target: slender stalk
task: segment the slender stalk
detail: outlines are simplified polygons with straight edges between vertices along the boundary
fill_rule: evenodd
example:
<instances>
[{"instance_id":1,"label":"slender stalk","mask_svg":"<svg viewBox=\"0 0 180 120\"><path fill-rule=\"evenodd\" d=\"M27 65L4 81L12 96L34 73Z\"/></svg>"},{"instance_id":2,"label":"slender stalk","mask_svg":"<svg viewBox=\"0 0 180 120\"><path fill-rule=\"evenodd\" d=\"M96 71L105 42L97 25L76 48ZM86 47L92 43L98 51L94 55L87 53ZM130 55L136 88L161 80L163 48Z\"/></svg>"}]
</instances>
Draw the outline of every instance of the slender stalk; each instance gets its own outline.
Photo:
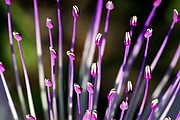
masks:
<instances>
[{"instance_id":1,"label":"slender stalk","mask_svg":"<svg viewBox=\"0 0 180 120\"><path fill-rule=\"evenodd\" d=\"M179 91L180 87L180 82L179 82L177 87L173 95L168 104L161 115L160 120L164 118L165 118L165 117L170 109Z\"/></svg>"},{"instance_id":2,"label":"slender stalk","mask_svg":"<svg viewBox=\"0 0 180 120\"><path fill-rule=\"evenodd\" d=\"M111 119L108 117L110 117L110 113L112 105L112 101L110 101L109 104L107 113L106 118L106 120L107 120Z\"/></svg>"},{"instance_id":3,"label":"slender stalk","mask_svg":"<svg viewBox=\"0 0 180 120\"><path fill-rule=\"evenodd\" d=\"M20 80L18 72L17 64L15 55L14 51L14 47L12 35L12 31L11 20L10 5L7 5L7 11L8 25L8 29L9 39L11 54L13 66L15 77L17 89L18 95L20 102L24 118L27 113L27 109L25 103L24 96L22 90L21 83L20 85Z\"/></svg>"},{"instance_id":4,"label":"slender stalk","mask_svg":"<svg viewBox=\"0 0 180 120\"><path fill-rule=\"evenodd\" d=\"M14 120L19 120L16 109L15 108L13 101L8 88L4 75L2 71L0 69L0 73L2 80L3 84L6 94L8 100L9 106L13 116Z\"/></svg>"},{"instance_id":5,"label":"slender stalk","mask_svg":"<svg viewBox=\"0 0 180 120\"><path fill-rule=\"evenodd\" d=\"M79 85L75 83L74 85L74 89L77 94L77 98L78 110L78 120L81 120L81 112L80 99L80 94L82 93L82 89Z\"/></svg>"},{"instance_id":6,"label":"slender stalk","mask_svg":"<svg viewBox=\"0 0 180 120\"><path fill-rule=\"evenodd\" d=\"M38 9L37 0L33 0L34 6L34 17L35 23L36 39L36 46L37 50L38 62L38 71L40 90L41 99L43 110L44 115L44 119L48 120L46 119L48 119L48 108L47 95L46 90L44 84L44 70L42 56L41 38L40 30L39 19Z\"/></svg>"},{"instance_id":7,"label":"slender stalk","mask_svg":"<svg viewBox=\"0 0 180 120\"><path fill-rule=\"evenodd\" d=\"M152 116L154 112L154 110L151 110L151 112L148 118L148 120L152 120Z\"/></svg>"},{"instance_id":8,"label":"slender stalk","mask_svg":"<svg viewBox=\"0 0 180 120\"><path fill-rule=\"evenodd\" d=\"M118 120L122 120L125 112L123 109L120 116L120 119Z\"/></svg>"},{"instance_id":9,"label":"slender stalk","mask_svg":"<svg viewBox=\"0 0 180 120\"><path fill-rule=\"evenodd\" d=\"M149 80L147 78L146 82L146 86L144 95L142 103L140 109L138 113L138 116L136 120L140 120L142 114L145 104L148 92L148 90Z\"/></svg>"},{"instance_id":10,"label":"slender stalk","mask_svg":"<svg viewBox=\"0 0 180 120\"><path fill-rule=\"evenodd\" d=\"M81 113L80 100L80 96L81 95L77 94L77 100L78 108L78 112L79 120L81 119Z\"/></svg>"},{"instance_id":11,"label":"slender stalk","mask_svg":"<svg viewBox=\"0 0 180 120\"><path fill-rule=\"evenodd\" d=\"M20 43L20 41L17 41L18 45L18 47L19 51L22 64L24 74L26 86L27 91L28 101L29 106L31 115L34 117L36 117L35 112L33 101L32 96L31 89L29 81L28 72L27 74L26 64L25 63L23 54L22 49Z\"/></svg>"},{"instance_id":12,"label":"slender stalk","mask_svg":"<svg viewBox=\"0 0 180 120\"><path fill-rule=\"evenodd\" d=\"M60 116L60 119L63 120L65 119L64 114L65 114L64 111L64 96L63 81L63 48L62 33L62 28L61 15L60 4L60 0L57 0L57 10L58 26L58 43L59 41L58 46L59 59L58 57L59 61L58 59L59 62L58 66L59 72L59 79L58 77L59 81L59 105L60 111L59 109L60 113L59 112Z\"/></svg>"},{"instance_id":13,"label":"slender stalk","mask_svg":"<svg viewBox=\"0 0 180 120\"><path fill-rule=\"evenodd\" d=\"M178 120L180 117L180 111L179 111L176 117L176 120Z\"/></svg>"}]
</instances>

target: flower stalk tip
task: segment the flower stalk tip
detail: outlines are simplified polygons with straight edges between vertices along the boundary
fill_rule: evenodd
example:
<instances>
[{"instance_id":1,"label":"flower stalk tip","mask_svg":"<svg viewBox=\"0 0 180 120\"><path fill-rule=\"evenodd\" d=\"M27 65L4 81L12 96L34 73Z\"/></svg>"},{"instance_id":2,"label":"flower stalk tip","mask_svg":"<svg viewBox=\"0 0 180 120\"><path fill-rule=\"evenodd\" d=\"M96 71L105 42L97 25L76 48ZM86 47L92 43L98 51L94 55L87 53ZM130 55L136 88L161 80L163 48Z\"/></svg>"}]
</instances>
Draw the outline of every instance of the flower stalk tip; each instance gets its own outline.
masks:
<instances>
[{"instance_id":1,"label":"flower stalk tip","mask_svg":"<svg viewBox=\"0 0 180 120\"><path fill-rule=\"evenodd\" d=\"M12 0L5 0L5 1L7 5L11 5L12 4Z\"/></svg>"},{"instance_id":2,"label":"flower stalk tip","mask_svg":"<svg viewBox=\"0 0 180 120\"><path fill-rule=\"evenodd\" d=\"M77 94L81 94L83 89L78 85L79 84L74 83L74 89Z\"/></svg>"},{"instance_id":3,"label":"flower stalk tip","mask_svg":"<svg viewBox=\"0 0 180 120\"><path fill-rule=\"evenodd\" d=\"M125 110L129 109L127 108L129 107L127 102L123 101L122 102L120 105L120 109Z\"/></svg>"},{"instance_id":4,"label":"flower stalk tip","mask_svg":"<svg viewBox=\"0 0 180 120\"><path fill-rule=\"evenodd\" d=\"M126 46L130 46L131 44L131 37L129 32L127 32L125 33L124 42L125 47Z\"/></svg>"},{"instance_id":5,"label":"flower stalk tip","mask_svg":"<svg viewBox=\"0 0 180 120\"><path fill-rule=\"evenodd\" d=\"M49 47L49 49L54 58L57 58L58 56L58 55L55 49L51 47Z\"/></svg>"},{"instance_id":6,"label":"flower stalk tip","mask_svg":"<svg viewBox=\"0 0 180 120\"><path fill-rule=\"evenodd\" d=\"M113 88L114 89L111 89L107 97L109 101L112 101L114 99L116 92L117 91Z\"/></svg>"},{"instance_id":7,"label":"flower stalk tip","mask_svg":"<svg viewBox=\"0 0 180 120\"><path fill-rule=\"evenodd\" d=\"M72 9L72 13L73 17L77 18L78 16L79 18L80 12L77 6L75 4Z\"/></svg>"},{"instance_id":8,"label":"flower stalk tip","mask_svg":"<svg viewBox=\"0 0 180 120\"><path fill-rule=\"evenodd\" d=\"M165 118L163 119L165 120L171 120L171 117L167 117Z\"/></svg>"},{"instance_id":9,"label":"flower stalk tip","mask_svg":"<svg viewBox=\"0 0 180 120\"><path fill-rule=\"evenodd\" d=\"M65 53L69 56L70 60L75 60L76 57L74 53L70 51L68 51Z\"/></svg>"},{"instance_id":10,"label":"flower stalk tip","mask_svg":"<svg viewBox=\"0 0 180 120\"><path fill-rule=\"evenodd\" d=\"M177 10L175 8L174 10L173 19L175 22L179 22L180 20L180 16Z\"/></svg>"},{"instance_id":11,"label":"flower stalk tip","mask_svg":"<svg viewBox=\"0 0 180 120\"><path fill-rule=\"evenodd\" d=\"M152 35L153 29L152 28L148 28L145 33L144 36L146 38L150 38Z\"/></svg>"},{"instance_id":12,"label":"flower stalk tip","mask_svg":"<svg viewBox=\"0 0 180 120\"><path fill-rule=\"evenodd\" d=\"M93 110L91 120L98 120L97 111L95 110Z\"/></svg>"},{"instance_id":13,"label":"flower stalk tip","mask_svg":"<svg viewBox=\"0 0 180 120\"><path fill-rule=\"evenodd\" d=\"M47 18L46 21L46 27L50 29L52 29L54 26L54 24L50 18Z\"/></svg>"},{"instance_id":14,"label":"flower stalk tip","mask_svg":"<svg viewBox=\"0 0 180 120\"><path fill-rule=\"evenodd\" d=\"M48 79L45 79L45 86L50 87L53 85L52 81Z\"/></svg>"},{"instance_id":15,"label":"flower stalk tip","mask_svg":"<svg viewBox=\"0 0 180 120\"><path fill-rule=\"evenodd\" d=\"M0 70L3 72L5 72L5 68L3 64L2 63L1 61L0 63Z\"/></svg>"},{"instance_id":16,"label":"flower stalk tip","mask_svg":"<svg viewBox=\"0 0 180 120\"><path fill-rule=\"evenodd\" d=\"M93 83L87 82L87 91L92 94L93 92L94 94L94 88L92 84Z\"/></svg>"},{"instance_id":17,"label":"flower stalk tip","mask_svg":"<svg viewBox=\"0 0 180 120\"><path fill-rule=\"evenodd\" d=\"M144 78L149 80L150 79L152 78L152 75L150 66L147 65L145 68Z\"/></svg>"},{"instance_id":18,"label":"flower stalk tip","mask_svg":"<svg viewBox=\"0 0 180 120\"><path fill-rule=\"evenodd\" d=\"M106 4L106 8L109 10L113 10L114 9L114 5L112 1L108 1Z\"/></svg>"},{"instance_id":19,"label":"flower stalk tip","mask_svg":"<svg viewBox=\"0 0 180 120\"><path fill-rule=\"evenodd\" d=\"M94 62L91 66L91 71L90 69L91 76L96 77L97 75L97 64L95 63Z\"/></svg>"},{"instance_id":20,"label":"flower stalk tip","mask_svg":"<svg viewBox=\"0 0 180 120\"><path fill-rule=\"evenodd\" d=\"M130 20L130 25L134 27L137 26L137 16L133 16Z\"/></svg>"},{"instance_id":21,"label":"flower stalk tip","mask_svg":"<svg viewBox=\"0 0 180 120\"><path fill-rule=\"evenodd\" d=\"M14 37L19 43L22 39L22 34L19 33L14 31L13 34Z\"/></svg>"},{"instance_id":22,"label":"flower stalk tip","mask_svg":"<svg viewBox=\"0 0 180 120\"><path fill-rule=\"evenodd\" d=\"M128 93L128 95L131 94L133 91L132 82L130 81L128 81L126 87L125 91L127 95Z\"/></svg>"},{"instance_id":23,"label":"flower stalk tip","mask_svg":"<svg viewBox=\"0 0 180 120\"><path fill-rule=\"evenodd\" d=\"M152 110L155 110L157 108L158 104L158 99L154 99L151 103L150 106Z\"/></svg>"},{"instance_id":24,"label":"flower stalk tip","mask_svg":"<svg viewBox=\"0 0 180 120\"><path fill-rule=\"evenodd\" d=\"M154 8L155 7L158 7L161 3L162 0L155 0L153 3Z\"/></svg>"},{"instance_id":25,"label":"flower stalk tip","mask_svg":"<svg viewBox=\"0 0 180 120\"><path fill-rule=\"evenodd\" d=\"M36 118L31 115L27 114L29 115L26 115L26 119L29 120L36 120Z\"/></svg>"},{"instance_id":26,"label":"flower stalk tip","mask_svg":"<svg viewBox=\"0 0 180 120\"><path fill-rule=\"evenodd\" d=\"M101 46L102 42L102 34L100 33L98 33L96 37L95 42L97 46Z\"/></svg>"}]
</instances>

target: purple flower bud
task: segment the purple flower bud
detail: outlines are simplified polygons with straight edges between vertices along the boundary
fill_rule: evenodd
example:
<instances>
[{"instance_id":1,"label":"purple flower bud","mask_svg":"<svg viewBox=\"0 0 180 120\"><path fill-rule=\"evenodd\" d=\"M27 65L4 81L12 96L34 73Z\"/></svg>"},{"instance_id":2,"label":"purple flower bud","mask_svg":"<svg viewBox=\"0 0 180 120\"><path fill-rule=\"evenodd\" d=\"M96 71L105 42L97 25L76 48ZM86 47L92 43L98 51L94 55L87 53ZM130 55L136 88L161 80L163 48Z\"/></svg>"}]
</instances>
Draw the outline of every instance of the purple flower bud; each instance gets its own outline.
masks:
<instances>
[{"instance_id":1,"label":"purple flower bud","mask_svg":"<svg viewBox=\"0 0 180 120\"><path fill-rule=\"evenodd\" d=\"M153 6L158 7L161 3L162 0L155 0L153 4Z\"/></svg>"},{"instance_id":2,"label":"purple flower bud","mask_svg":"<svg viewBox=\"0 0 180 120\"><path fill-rule=\"evenodd\" d=\"M91 65L91 69L90 72L93 77L96 77L97 73L97 65L98 64L94 63Z\"/></svg>"},{"instance_id":3,"label":"purple flower bud","mask_svg":"<svg viewBox=\"0 0 180 120\"><path fill-rule=\"evenodd\" d=\"M97 113L97 111L95 110L93 110L91 118L91 120L98 120Z\"/></svg>"},{"instance_id":4,"label":"purple flower bud","mask_svg":"<svg viewBox=\"0 0 180 120\"><path fill-rule=\"evenodd\" d=\"M32 116L28 114L27 116L26 114L26 119L29 120L35 120L37 119Z\"/></svg>"},{"instance_id":5,"label":"purple flower bud","mask_svg":"<svg viewBox=\"0 0 180 120\"><path fill-rule=\"evenodd\" d=\"M173 19L175 22L179 22L180 21L180 17L178 12L175 8L174 10Z\"/></svg>"},{"instance_id":6,"label":"purple flower bud","mask_svg":"<svg viewBox=\"0 0 180 120\"><path fill-rule=\"evenodd\" d=\"M133 92L132 83L131 81L128 81L126 87L125 92L126 90L126 94L131 94Z\"/></svg>"},{"instance_id":7,"label":"purple flower bud","mask_svg":"<svg viewBox=\"0 0 180 120\"><path fill-rule=\"evenodd\" d=\"M69 51L68 51L65 53L69 56L70 60L75 60L76 57L75 56L73 52Z\"/></svg>"},{"instance_id":8,"label":"purple flower bud","mask_svg":"<svg viewBox=\"0 0 180 120\"><path fill-rule=\"evenodd\" d=\"M107 97L109 101L112 101L114 99L116 92L117 91L113 88L114 89L111 89Z\"/></svg>"},{"instance_id":9,"label":"purple flower bud","mask_svg":"<svg viewBox=\"0 0 180 120\"><path fill-rule=\"evenodd\" d=\"M21 34L17 32L13 32L13 35L16 40L20 42L22 39L22 35Z\"/></svg>"},{"instance_id":10,"label":"purple flower bud","mask_svg":"<svg viewBox=\"0 0 180 120\"><path fill-rule=\"evenodd\" d=\"M120 109L125 110L129 109L128 108L128 103L123 101L120 105Z\"/></svg>"},{"instance_id":11,"label":"purple flower bud","mask_svg":"<svg viewBox=\"0 0 180 120\"><path fill-rule=\"evenodd\" d=\"M100 46L102 42L102 34L100 33L98 33L96 37L96 38L95 42L97 46Z\"/></svg>"},{"instance_id":12,"label":"purple flower bud","mask_svg":"<svg viewBox=\"0 0 180 120\"><path fill-rule=\"evenodd\" d=\"M125 47L126 46L130 46L131 44L131 40L130 33L128 32L125 33L124 42Z\"/></svg>"},{"instance_id":13,"label":"purple flower bud","mask_svg":"<svg viewBox=\"0 0 180 120\"><path fill-rule=\"evenodd\" d=\"M144 78L149 80L150 78L151 80L152 76L150 65L149 67L148 65L145 67Z\"/></svg>"},{"instance_id":14,"label":"purple flower bud","mask_svg":"<svg viewBox=\"0 0 180 120\"><path fill-rule=\"evenodd\" d=\"M54 58L57 58L58 54L57 54L56 50L51 47L49 47L49 49Z\"/></svg>"},{"instance_id":15,"label":"purple flower bud","mask_svg":"<svg viewBox=\"0 0 180 120\"><path fill-rule=\"evenodd\" d=\"M5 0L5 1L7 5L11 5L12 4L12 0Z\"/></svg>"},{"instance_id":16,"label":"purple flower bud","mask_svg":"<svg viewBox=\"0 0 180 120\"><path fill-rule=\"evenodd\" d=\"M47 18L46 21L46 27L49 27L47 28L52 29L54 26L54 24L50 18Z\"/></svg>"},{"instance_id":17,"label":"purple flower bud","mask_svg":"<svg viewBox=\"0 0 180 120\"><path fill-rule=\"evenodd\" d=\"M171 117L167 117L165 118L163 119L165 120L171 120Z\"/></svg>"},{"instance_id":18,"label":"purple flower bud","mask_svg":"<svg viewBox=\"0 0 180 120\"><path fill-rule=\"evenodd\" d=\"M76 18L80 15L80 12L77 6L75 4L72 9L72 13L73 17L77 17Z\"/></svg>"},{"instance_id":19,"label":"purple flower bud","mask_svg":"<svg viewBox=\"0 0 180 120\"><path fill-rule=\"evenodd\" d=\"M130 20L130 25L135 27L136 25L137 27L137 16L133 16Z\"/></svg>"},{"instance_id":20,"label":"purple flower bud","mask_svg":"<svg viewBox=\"0 0 180 120\"><path fill-rule=\"evenodd\" d=\"M1 61L0 63L0 70L3 72L5 72L5 68L3 64L2 63Z\"/></svg>"},{"instance_id":21,"label":"purple flower bud","mask_svg":"<svg viewBox=\"0 0 180 120\"><path fill-rule=\"evenodd\" d=\"M112 1L108 1L106 4L106 8L109 10L113 10L114 8L114 3L113 5Z\"/></svg>"},{"instance_id":22,"label":"purple flower bud","mask_svg":"<svg viewBox=\"0 0 180 120\"><path fill-rule=\"evenodd\" d=\"M94 88L92 84L93 83L87 82L87 91L90 93L94 93Z\"/></svg>"},{"instance_id":23,"label":"purple flower bud","mask_svg":"<svg viewBox=\"0 0 180 120\"><path fill-rule=\"evenodd\" d=\"M50 87L52 86L52 81L48 79L45 79L45 86Z\"/></svg>"},{"instance_id":24,"label":"purple flower bud","mask_svg":"<svg viewBox=\"0 0 180 120\"><path fill-rule=\"evenodd\" d=\"M154 110L157 108L158 104L158 99L154 99L150 104L151 109Z\"/></svg>"},{"instance_id":25,"label":"purple flower bud","mask_svg":"<svg viewBox=\"0 0 180 120\"><path fill-rule=\"evenodd\" d=\"M86 111L82 119L83 120L91 120L91 110L86 110Z\"/></svg>"},{"instance_id":26,"label":"purple flower bud","mask_svg":"<svg viewBox=\"0 0 180 120\"><path fill-rule=\"evenodd\" d=\"M74 83L74 89L77 94L81 94L83 89L78 85L79 84Z\"/></svg>"},{"instance_id":27,"label":"purple flower bud","mask_svg":"<svg viewBox=\"0 0 180 120\"><path fill-rule=\"evenodd\" d=\"M144 36L146 38L148 38L152 36L152 32L153 32L152 28L148 28L145 33Z\"/></svg>"}]
</instances>

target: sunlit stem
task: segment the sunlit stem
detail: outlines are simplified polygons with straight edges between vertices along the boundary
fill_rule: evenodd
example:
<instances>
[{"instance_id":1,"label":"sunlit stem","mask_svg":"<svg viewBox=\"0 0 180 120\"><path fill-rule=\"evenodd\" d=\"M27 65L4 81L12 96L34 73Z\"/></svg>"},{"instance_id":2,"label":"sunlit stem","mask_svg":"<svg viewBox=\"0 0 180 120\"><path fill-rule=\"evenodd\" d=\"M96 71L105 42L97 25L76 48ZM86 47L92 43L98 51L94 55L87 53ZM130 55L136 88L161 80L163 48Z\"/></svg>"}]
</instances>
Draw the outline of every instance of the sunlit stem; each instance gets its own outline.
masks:
<instances>
[{"instance_id":1,"label":"sunlit stem","mask_svg":"<svg viewBox=\"0 0 180 120\"><path fill-rule=\"evenodd\" d=\"M49 110L50 120L53 120L53 115L52 106L51 95L50 91L50 87L47 87L48 100L49 104Z\"/></svg>"}]
</instances>

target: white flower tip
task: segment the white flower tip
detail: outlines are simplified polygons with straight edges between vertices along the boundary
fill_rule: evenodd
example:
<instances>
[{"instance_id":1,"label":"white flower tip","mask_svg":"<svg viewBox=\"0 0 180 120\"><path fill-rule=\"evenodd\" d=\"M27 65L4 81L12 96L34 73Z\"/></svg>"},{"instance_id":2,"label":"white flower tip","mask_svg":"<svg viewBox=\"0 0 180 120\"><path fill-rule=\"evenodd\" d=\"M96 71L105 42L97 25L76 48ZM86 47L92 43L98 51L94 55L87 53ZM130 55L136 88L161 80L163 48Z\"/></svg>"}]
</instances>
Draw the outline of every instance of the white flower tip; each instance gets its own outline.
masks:
<instances>
[{"instance_id":1,"label":"white flower tip","mask_svg":"<svg viewBox=\"0 0 180 120\"><path fill-rule=\"evenodd\" d=\"M27 116L26 114L26 119L29 120L36 120L36 118L28 114Z\"/></svg>"},{"instance_id":2,"label":"white flower tip","mask_svg":"<svg viewBox=\"0 0 180 120\"><path fill-rule=\"evenodd\" d=\"M130 46L131 44L131 37L129 32L127 32L125 33L124 42L125 47L126 46Z\"/></svg>"},{"instance_id":3,"label":"white flower tip","mask_svg":"<svg viewBox=\"0 0 180 120\"><path fill-rule=\"evenodd\" d=\"M96 37L95 42L97 46L100 46L102 42L102 34L100 33L98 33Z\"/></svg>"},{"instance_id":4,"label":"white flower tip","mask_svg":"<svg viewBox=\"0 0 180 120\"><path fill-rule=\"evenodd\" d=\"M58 55L55 49L51 47L49 47L50 53L54 56L52 57L57 58Z\"/></svg>"},{"instance_id":5,"label":"white flower tip","mask_svg":"<svg viewBox=\"0 0 180 120\"><path fill-rule=\"evenodd\" d=\"M93 110L92 114L92 118L90 119L94 120L98 120L97 111L95 110Z\"/></svg>"},{"instance_id":6,"label":"white flower tip","mask_svg":"<svg viewBox=\"0 0 180 120\"><path fill-rule=\"evenodd\" d=\"M180 20L180 16L177 10L175 8L174 10L173 19L175 22L179 22Z\"/></svg>"},{"instance_id":7,"label":"white flower tip","mask_svg":"<svg viewBox=\"0 0 180 120\"><path fill-rule=\"evenodd\" d=\"M165 118L163 119L165 120L171 120L171 117L167 117Z\"/></svg>"},{"instance_id":8,"label":"white flower tip","mask_svg":"<svg viewBox=\"0 0 180 120\"><path fill-rule=\"evenodd\" d=\"M133 16L130 20L130 25L135 27L136 25L137 27L137 16Z\"/></svg>"},{"instance_id":9,"label":"white flower tip","mask_svg":"<svg viewBox=\"0 0 180 120\"><path fill-rule=\"evenodd\" d=\"M83 116L82 120L90 120L91 118L91 112L93 111L89 110L86 110L85 114Z\"/></svg>"},{"instance_id":10,"label":"white flower tip","mask_svg":"<svg viewBox=\"0 0 180 120\"><path fill-rule=\"evenodd\" d=\"M75 18L79 17L80 13L80 12L77 6L75 4L72 9L72 13L73 17L77 17Z\"/></svg>"},{"instance_id":11,"label":"white flower tip","mask_svg":"<svg viewBox=\"0 0 180 120\"><path fill-rule=\"evenodd\" d=\"M46 27L50 29L52 29L54 26L54 24L50 18L47 18L46 21Z\"/></svg>"},{"instance_id":12,"label":"white flower tip","mask_svg":"<svg viewBox=\"0 0 180 120\"><path fill-rule=\"evenodd\" d=\"M94 86L91 84L93 83L87 82L87 91L90 93L94 93Z\"/></svg>"},{"instance_id":13,"label":"white flower tip","mask_svg":"<svg viewBox=\"0 0 180 120\"><path fill-rule=\"evenodd\" d=\"M75 60L76 56L75 55L72 51L68 51L65 53L69 56L70 60Z\"/></svg>"},{"instance_id":14,"label":"white flower tip","mask_svg":"<svg viewBox=\"0 0 180 120\"><path fill-rule=\"evenodd\" d=\"M125 110L129 109L127 108L129 107L127 102L123 101L120 105L120 109Z\"/></svg>"},{"instance_id":15,"label":"white flower tip","mask_svg":"<svg viewBox=\"0 0 180 120\"><path fill-rule=\"evenodd\" d=\"M114 9L114 5L112 1L108 1L106 4L106 8L109 10L113 10Z\"/></svg>"},{"instance_id":16,"label":"white flower tip","mask_svg":"<svg viewBox=\"0 0 180 120\"><path fill-rule=\"evenodd\" d=\"M13 34L14 38L18 41L20 42L22 39L22 35L19 33L14 31Z\"/></svg>"},{"instance_id":17,"label":"white flower tip","mask_svg":"<svg viewBox=\"0 0 180 120\"><path fill-rule=\"evenodd\" d=\"M116 92L117 91L113 88L114 89L111 89L107 97L109 101L112 101L114 99Z\"/></svg>"},{"instance_id":18,"label":"white flower tip","mask_svg":"<svg viewBox=\"0 0 180 120\"><path fill-rule=\"evenodd\" d=\"M162 0L155 0L153 4L153 6L158 7L161 3Z\"/></svg>"},{"instance_id":19,"label":"white flower tip","mask_svg":"<svg viewBox=\"0 0 180 120\"><path fill-rule=\"evenodd\" d=\"M45 86L50 87L53 85L51 80L47 79L45 79Z\"/></svg>"},{"instance_id":20,"label":"white flower tip","mask_svg":"<svg viewBox=\"0 0 180 120\"><path fill-rule=\"evenodd\" d=\"M91 65L91 69L90 72L91 76L96 77L97 73L97 65L98 64L94 63Z\"/></svg>"},{"instance_id":21,"label":"white flower tip","mask_svg":"<svg viewBox=\"0 0 180 120\"><path fill-rule=\"evenodd\" d=\"M154 99L151 103L150 106L152 110L155 110L157 108L158 104L158 99Z\"/></svg>"},{"instance_id":22,"label":"white flower tip","mask_svg":"<svg viewBox=\"0 0 180 120\"><path fill-rule=\"evenodd\" d=\"M12 4L12 0L5 0L5 1L7 5L11 5Z\"/></svg>"},{"instance_id":23,"label":"white flower tip","mask_svg":"<svg viewBox=\"0 0 180 120\"><path fill-rule=\"evenodd\" d=\"M152 76L151 69L149 65L148 64L145 68L144 77L145 79L149 79L148 80L152 78Z\"/></svg>"},{"instance_id":24,"label":"white flower tip","mask_svg":"<svg viewBox=\"0 0 180 120\"><path fill-rule=\"evenodd\" d=\"M3 64L2 63L1 61L0 63L0 70L3 72L5 72L5 68Z\"/></svg>"},{"instance_id":25,"label":"white flower tip","mask_svg":"<svg viewBox=\"0 0 180 120\"><path fill-rule=\"evenodd\" d=\"M148 28L145 33L144 36L146 38L148 38L152 36L153 29L152 28Z\"/></svg>"},{"instance_id":26,"label":"white flower tip","mask_svg":"<svg viewBox=\"0 0 180 120\"><path fill-rule=\"evenodd\" d=\"M74 83L74 89L77 94L81 94L83 89L78 85L79 84Z\"/></svg>"},{"instance_id":27,"label":"white flower tip","mask_svg":"<svg viewBox=\"0 0 180 120\"><path fill-rule=\"evenodd\" d=\"M126 87L125 92L126 90L126 94L131 94L133 92L133 88L132 83L131 81L128 81Z\"/></svg>"}]
</instances>

